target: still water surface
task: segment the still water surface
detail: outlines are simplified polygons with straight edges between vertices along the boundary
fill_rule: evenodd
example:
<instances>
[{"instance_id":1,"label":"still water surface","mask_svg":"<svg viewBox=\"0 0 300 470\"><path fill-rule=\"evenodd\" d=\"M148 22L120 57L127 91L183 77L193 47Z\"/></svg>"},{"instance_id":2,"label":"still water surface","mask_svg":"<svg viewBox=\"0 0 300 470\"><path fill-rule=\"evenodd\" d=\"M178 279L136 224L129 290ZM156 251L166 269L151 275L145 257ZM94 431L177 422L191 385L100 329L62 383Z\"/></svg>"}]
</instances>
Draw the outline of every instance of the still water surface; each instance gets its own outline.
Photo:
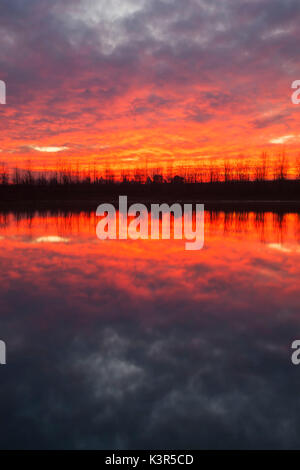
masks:
<instances>
[{"instance_id":1,"label":"still water surface","mask_svg":"<svg viewBox=\"0 0 300 470\"><path fill-rule=\"evenodd\" d=\"M7 343L7 365L0 367L0 448L85 449L135 449L300 448L300 368L291 364L291 342L300 336L300 214L277 215L272 213L205 213L205 243L203 251L185 252L184 241L165 240L131 241L99 241L94 233L97 221L94 213L53 214L49 213L26 216L12 213L0 215L0 338Z\"/></svg>"}]
</instances>

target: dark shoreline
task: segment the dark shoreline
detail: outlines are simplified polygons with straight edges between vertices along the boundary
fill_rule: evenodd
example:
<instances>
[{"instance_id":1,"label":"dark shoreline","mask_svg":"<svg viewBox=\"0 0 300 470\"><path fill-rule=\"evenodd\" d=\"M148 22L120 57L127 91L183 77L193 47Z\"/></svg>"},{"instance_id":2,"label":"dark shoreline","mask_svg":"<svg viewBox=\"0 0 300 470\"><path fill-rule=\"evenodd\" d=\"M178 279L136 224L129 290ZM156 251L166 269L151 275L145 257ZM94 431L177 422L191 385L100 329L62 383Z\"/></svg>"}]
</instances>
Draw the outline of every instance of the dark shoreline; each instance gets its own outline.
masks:
<instances>
[{"instance_id":1,"label":"dark shoreline","mask_svg":"<svg viewBox=\"0 0 300 470\"><path fill-rule=\"evenodd\" d=\"M280 214L291 213L298 213L300 216L300 201L239 201L235 200L219 201L206 201L195 199L175 199L163 201L151 200L147 200L139 198L128 198L128 205L138 202L145 204L148 209L152 204L165 202L171 204L175 203L184 204L204 204L205 210L216 212L272 212ZM90 212L95 211L100 203L107 202L113 204L117 210L119 204L118 197L113 198L109 198L96 200L89 199L85 200L52 200L4 201L0 201L0 213L18 212L28 213L49 211L54 213L65 212Z\"/></svg>"},{"instance_id":2,"label":"dark shoreline","mask_svg":"<svg viewBox=\"0 0 300 470\"><path fill-rule=\"evenodd\" d=\"M0 185L0 211L4 212L11 211L58 210L75 211L86 210L91 211L96 210L97 206L104 202L109 202L118 207L119 195L127 195L129 204L139 202L149 206L153 203L182 203L204 204L206 209L220 211L240 211L244 212L255 211L261 212L270 211L281 213L292 212L300 213L300 180L273 180L271 181L240 181L197 183L186 183L178 184L170 183L154 184L109 182L104 184L87 183L47 185L31 184L18 184Z\"/></svg>"}]
</instances>

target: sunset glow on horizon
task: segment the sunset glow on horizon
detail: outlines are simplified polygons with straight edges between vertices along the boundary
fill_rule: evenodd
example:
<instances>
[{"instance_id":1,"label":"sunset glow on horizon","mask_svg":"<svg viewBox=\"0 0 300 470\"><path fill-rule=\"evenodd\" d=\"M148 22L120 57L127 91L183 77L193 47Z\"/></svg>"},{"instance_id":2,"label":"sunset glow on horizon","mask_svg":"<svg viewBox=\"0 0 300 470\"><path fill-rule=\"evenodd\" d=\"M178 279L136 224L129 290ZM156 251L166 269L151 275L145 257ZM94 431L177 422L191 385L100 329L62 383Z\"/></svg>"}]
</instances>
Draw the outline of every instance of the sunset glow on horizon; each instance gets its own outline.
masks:
<instances>
[{"instance_id":1,"label":"sunset glow on horizon","mask_svg":"<svg viewBox=\"0 0 300 470\"><path fill-rule=\"evenodd\" d=\"M186 465L198 468L203 456L226 455L221 451L262 450L299 450L300 420L299 380L300 347L300 0L0 0L0 335L1 415L0 450L98 450L103 465L140 469L150 465Z\"/></svg>"},{"instance_id":2,"label":"sunset glow on horizon","mask_svg":"<svg viewBox=\"0 0 300 470\"><path fill-rule=\"evenodd\" d=\"M255 162L264 151L275 160L282 151L286 152L290 166L294 167L300 141L299 123L300 108L291 103L291 83L299 77L298 62L298 47L300 8L298 0L291 0L288 4L275 0L234 1L176 0L128 0L94 1L70 0L64 1L30 0L20 3L3 0L0 7L1 17L0 39L3 46L0 52L0 79L5 81L7 88L7 104L0 106L0 127L1 131L0 162L11 168L25 168L29 160L32 170L45 171L55 170L58 162L83 169L90 167L120 169L197 167L207 161L229 159L235 163L241 160Z\"/></svg>"}]
</instances>

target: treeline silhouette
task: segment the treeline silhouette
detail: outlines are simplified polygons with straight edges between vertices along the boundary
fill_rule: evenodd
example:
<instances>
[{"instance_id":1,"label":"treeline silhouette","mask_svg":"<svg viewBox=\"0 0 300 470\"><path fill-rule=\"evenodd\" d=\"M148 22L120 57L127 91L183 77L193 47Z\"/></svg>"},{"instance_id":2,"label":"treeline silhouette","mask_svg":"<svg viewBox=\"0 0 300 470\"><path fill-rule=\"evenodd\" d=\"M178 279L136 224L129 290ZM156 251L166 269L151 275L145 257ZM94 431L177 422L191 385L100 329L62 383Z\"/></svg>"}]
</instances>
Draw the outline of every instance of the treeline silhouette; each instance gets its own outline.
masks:
<instances>
[{"instance_id":1,"label":"treeline silhouette","mask_svg":"<svg viewBox=\"0 0 300 470\"><path fill-rule=\"evenodd\" d=\"M75 200L89 198L96 199L100 197L110 199L122 194L147 200L163 198L181 200L191 199L208 200L239 200L300 201L300 161L298 160L293 168L289 168L288 159L283 151L275 163L270 161L267 154L263 153L258 164L253 166L242 160L234 164L225 160L221 165L216 163L204 164L198 168L169 168L164 171L158 168L148 169L122 170L115 172L109 168L99 171L95 166L84 171L62 164L58 165L55 171L41 172L31 171L30 166L26 169L15 168L9 171L4 164L0 167L0 193L1 201L46 200Z\"/></svg>"}]
</instances>

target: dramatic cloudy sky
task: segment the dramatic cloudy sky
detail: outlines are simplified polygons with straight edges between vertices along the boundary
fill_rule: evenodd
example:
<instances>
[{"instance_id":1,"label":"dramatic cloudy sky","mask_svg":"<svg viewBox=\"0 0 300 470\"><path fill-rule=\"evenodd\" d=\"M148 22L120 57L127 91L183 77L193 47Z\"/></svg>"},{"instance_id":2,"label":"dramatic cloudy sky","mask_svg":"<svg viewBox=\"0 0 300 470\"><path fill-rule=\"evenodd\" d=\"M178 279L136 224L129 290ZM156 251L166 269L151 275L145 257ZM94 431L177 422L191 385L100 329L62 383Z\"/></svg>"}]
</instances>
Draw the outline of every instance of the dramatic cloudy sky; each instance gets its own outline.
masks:
<instances>
[{"instance_id":1,"label":"dramatic cloudy sky","mask_svg":"<svg viewBox=\"0 0 300 470\"><path fill-rule=\"evenodd\" d=\"M25 163L29 158L36 167L52 167L58 158L71 162L128 165L183 163L194 164L205 157L259 155L264 149L275 155L285 146L288 152L296 154L300 139L300 107L291 104L291 82L300 78L299 62L300 52L300 0L4 0L0 1L0 78L7 83L7 105L0 105L0 159L12 165Z\"/></svg>"}]
</instances>

